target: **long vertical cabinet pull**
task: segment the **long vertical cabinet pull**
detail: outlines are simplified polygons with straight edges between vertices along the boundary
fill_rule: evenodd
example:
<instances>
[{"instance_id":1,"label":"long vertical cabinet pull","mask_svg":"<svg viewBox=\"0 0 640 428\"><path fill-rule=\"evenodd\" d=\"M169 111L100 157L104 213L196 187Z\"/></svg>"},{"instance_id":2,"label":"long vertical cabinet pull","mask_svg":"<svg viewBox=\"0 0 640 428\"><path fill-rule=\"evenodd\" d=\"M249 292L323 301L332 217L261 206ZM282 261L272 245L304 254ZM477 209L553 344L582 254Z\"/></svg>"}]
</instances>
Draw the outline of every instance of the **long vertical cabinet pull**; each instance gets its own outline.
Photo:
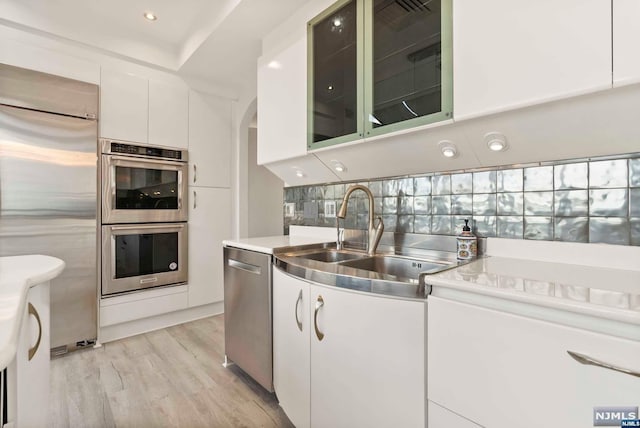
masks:
<instances>
[{"instance_id":1,"label":"long vertical cabinet pull","mask_svg":"<svg viewBox=\"0 0 640 428\"><path fill-rule=\"evenodd\" d=\"M36 343L33 347L28 350L28 360L31 361L35 355L39 348L41 342L42 334L42 326L39 314L33 305L30 302L28 305L28 311L29 315L33 315L38 323L38 335Z\"/></svg>"},{"instance_id":2,"label":"long vertical cabinet pull","mask_svg":"<svg viewBox=\"0 0 640 428\"><path fill-rule=\"evenodd\" d=\"M323 307L324 305L324 301L321 295L319 295L316 302L314 314L314 326L316 335L319 341L322 341L325 335L318 329L317 318L319 309Z\"/></svg>"},{"instance_id":3,"label":"long vertical cabinet pull","mask_svg":"<svg viewBox=\"0 0 640 428\"><path fill-rule=\"evenodd\" d=\"M298 312L299 305L302 301L303 296L303 292L301 288L298 296L295 307L295 317L297 326L300 332L304 331L303 330L302 321L299 319Z\"/></svg>"},{"instance_id":4,"label":"long vertical cabinet pull","mask_svg":"<svg viewBox=\"0 0 640 428\"><path fill-rule=\"evenodd\" d=\"M197 169L196 164L193 164L193 183L195 184L197 180Z\"/></svg>"},{"instance_id":5,"label":"long vertical cabinet pull","mask_svg":"<svg viewBox=\"0 0 640 428\"><path fill-rule=\"evenodd\" d=\"M197 195L195 189L193 192L193 209L196 209L197 207L197 203L196 199Z\"/></svg>"}]
</instances>

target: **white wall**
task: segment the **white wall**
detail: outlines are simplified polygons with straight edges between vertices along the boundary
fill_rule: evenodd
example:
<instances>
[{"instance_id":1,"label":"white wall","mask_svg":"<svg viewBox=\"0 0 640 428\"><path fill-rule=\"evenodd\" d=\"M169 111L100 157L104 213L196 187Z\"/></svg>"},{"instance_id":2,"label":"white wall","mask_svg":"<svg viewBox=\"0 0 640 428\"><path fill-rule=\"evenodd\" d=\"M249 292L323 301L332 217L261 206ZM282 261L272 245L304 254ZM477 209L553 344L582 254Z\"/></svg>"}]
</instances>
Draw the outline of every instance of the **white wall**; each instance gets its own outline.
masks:
<instances>
[{"instance_id":1,"label":"white wall","mask_svg":"<svg viewBox=\"0 0 640 428\"><path fill-rule=\"evenodd\" d=\"M249 128L248 135L248 237L279 235L283 234L283 181L264 167L257 165L257 128Z\"/></svg>"}]
</instances>

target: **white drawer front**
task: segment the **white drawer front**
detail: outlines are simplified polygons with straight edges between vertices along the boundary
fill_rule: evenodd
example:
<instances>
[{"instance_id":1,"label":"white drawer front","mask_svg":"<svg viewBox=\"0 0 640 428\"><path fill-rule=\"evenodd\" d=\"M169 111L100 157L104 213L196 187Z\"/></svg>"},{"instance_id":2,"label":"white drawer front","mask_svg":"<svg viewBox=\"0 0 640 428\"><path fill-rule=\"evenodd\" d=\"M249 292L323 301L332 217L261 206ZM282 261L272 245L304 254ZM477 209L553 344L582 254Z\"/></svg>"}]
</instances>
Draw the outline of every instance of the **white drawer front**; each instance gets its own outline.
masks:
<instances>
[{"instance_id":1,"label":"white drawer front","mask_svg":"<svg viewBox=\"0 0 640 428\"><path fill-rule=\"evenodd\" d=\"M593 426L594 406L640 406L640 378L599 367L580 364L570 357L566 351L573 351L613 365L640 372L640 342L617 338L442 299L431 296L428 301L428 398L441 405L483 426L494 428L557 426L566 428Z\"/></svg>"}]
</instances>

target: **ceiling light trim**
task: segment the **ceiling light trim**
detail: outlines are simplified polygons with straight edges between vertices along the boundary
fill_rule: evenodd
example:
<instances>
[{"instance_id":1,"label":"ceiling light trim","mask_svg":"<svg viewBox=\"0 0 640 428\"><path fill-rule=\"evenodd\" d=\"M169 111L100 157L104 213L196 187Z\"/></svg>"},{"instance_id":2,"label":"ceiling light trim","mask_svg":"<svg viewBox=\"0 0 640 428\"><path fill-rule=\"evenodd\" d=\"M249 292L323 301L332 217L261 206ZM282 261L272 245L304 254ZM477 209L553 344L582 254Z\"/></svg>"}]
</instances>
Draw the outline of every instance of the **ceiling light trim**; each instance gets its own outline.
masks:
<instances>
[{"instance_id":1,"label":"ceiling light trim","mask_svg":"<svg viewBox=\"0 0 640 428\"><path fill-rule=\"evenodd\" d=\"M452 159L458 157L459 153L457 146L452 142L448 140L443 140L438 143L438 146L443 156L449 159Z\"/></svg>"},{"instance_id":2,"label":"ceiling light trim","mask_svg":"<svg viewBox=\"0 0 640 428\"><path fill-rule=\"evenodd\" d=\"M509 146L506 137L502 134L498 132L491 132L484 135L484 140L487 145L488 149L493 152L503 152L507 150Z\"/></svg>"}]
</instances>

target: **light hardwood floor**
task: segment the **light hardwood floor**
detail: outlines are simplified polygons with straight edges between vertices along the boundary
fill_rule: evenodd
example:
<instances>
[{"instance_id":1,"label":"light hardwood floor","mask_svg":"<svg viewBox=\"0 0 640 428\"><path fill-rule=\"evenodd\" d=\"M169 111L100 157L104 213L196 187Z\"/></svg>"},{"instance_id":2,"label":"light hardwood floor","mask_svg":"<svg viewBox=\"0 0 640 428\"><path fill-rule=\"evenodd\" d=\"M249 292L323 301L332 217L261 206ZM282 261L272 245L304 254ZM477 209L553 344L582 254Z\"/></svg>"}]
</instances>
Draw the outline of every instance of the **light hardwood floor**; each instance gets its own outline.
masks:
<instances>
[{"instance_id":1,"label":"light hardwood floor","mask_svg":"<svg viewBox=\"0 0 640 428\"><path fill-rule=\"evenodd\" d=\"M278 405L274 395L270 394L235 366L226 369L221 366L224 355L224 321L221 315L105 344L102 348L79 351L51 361L51 396L50 415L52 427L274 427L293 427Z\"/></svg>"}]
</instances>

